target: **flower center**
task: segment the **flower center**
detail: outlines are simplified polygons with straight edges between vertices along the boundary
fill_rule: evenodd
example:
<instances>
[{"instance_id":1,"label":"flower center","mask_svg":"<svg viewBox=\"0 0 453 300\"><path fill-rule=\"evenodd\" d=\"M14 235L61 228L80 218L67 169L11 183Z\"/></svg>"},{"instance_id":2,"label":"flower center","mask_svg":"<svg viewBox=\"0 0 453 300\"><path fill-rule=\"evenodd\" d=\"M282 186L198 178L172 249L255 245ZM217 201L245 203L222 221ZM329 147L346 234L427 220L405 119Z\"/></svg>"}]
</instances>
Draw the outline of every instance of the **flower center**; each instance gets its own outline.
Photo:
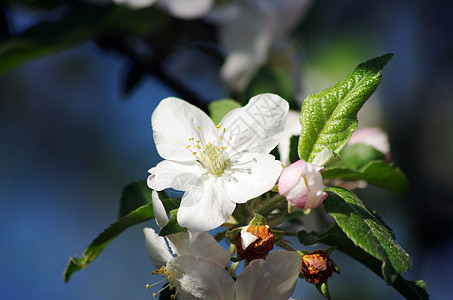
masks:
<instances>
[{"instance_id":1,"label":"flower center","mask_svg":"<svg viewBox=\"0 0 453 300\"><path fill-rule=\"evenodd\" d=\"M200 139L196 139L192 137L188 139L191 143L186 147L196 158L199 163L206 169L207 173L213 174L219 177L230 164L230 160L227 150L231 137L228 137L225 142L225 133L226 129L220 127L220 125L215 126L217 130L216 134L216 138L214 142L204 142L200 134ZM199 125L196 130L201 131Z\"/></svg>"},{"instance_id":2,"label":"flower center","mask_svg":"<svg viewBox=\"0 0 453 300\"><path fill-rule=\"evenodd\" d=\"M147 284L146 287L147 289L151 289L151 287L156 285L162 282L167 281L163 288L156 293L153 293L153 297L156 298L158 294L162 293L164 290L168 288L169 293L171 293L170 299L176 299L175 286L172 280L170 273L166 268L167 267L163 266L159 269L157 269L151 273L153 274L151 275L160 275L165 278L151 285Z\"/></svg>"}]
</instances>

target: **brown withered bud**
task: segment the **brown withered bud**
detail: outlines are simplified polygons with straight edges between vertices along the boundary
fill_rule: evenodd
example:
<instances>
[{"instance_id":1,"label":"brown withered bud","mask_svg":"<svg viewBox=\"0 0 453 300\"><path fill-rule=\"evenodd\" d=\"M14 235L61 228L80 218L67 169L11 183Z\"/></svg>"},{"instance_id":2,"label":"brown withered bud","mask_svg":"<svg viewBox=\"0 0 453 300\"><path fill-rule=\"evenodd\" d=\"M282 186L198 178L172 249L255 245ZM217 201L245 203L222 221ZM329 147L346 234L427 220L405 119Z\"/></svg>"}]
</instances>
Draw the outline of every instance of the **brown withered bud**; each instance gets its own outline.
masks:
<instances>
[{"instance_id":1,"label":"brown withered bud","mask_svg":"<svg viewBox=\"0 0 453 300\"><path fill-rule=\"evenodd\" d=\"M248 262L249 262L255 259L263 258L267 253L273 249L274 243L274 235L270 231L269 225L264 225L258 226L250 225L243 228L239 234L236 240L236 247L239 254Z\"/></svg>"},{"instance_id":2,"label":"brown withered bud","mask_svg":"<svg viewBox=\"0 0 453 300\"><path fill-rule=\"evenodd\" d=\"M333 265L327 253L319 251L315 251L302 257L302 271L304 275L307 282L314 284L327 282L328 278L332 277L333 273Z\"/></svg>"}]
</instances>

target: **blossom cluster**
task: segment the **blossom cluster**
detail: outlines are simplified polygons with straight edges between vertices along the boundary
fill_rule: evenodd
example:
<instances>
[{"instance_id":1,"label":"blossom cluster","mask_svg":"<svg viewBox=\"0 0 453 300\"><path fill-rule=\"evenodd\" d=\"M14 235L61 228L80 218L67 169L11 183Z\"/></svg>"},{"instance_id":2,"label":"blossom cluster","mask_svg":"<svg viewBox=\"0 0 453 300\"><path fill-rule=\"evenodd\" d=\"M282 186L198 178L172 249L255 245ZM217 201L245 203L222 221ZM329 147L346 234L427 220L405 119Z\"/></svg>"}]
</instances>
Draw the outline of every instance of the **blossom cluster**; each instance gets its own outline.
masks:
<instances>
[{"instance_id":1,"label":"blossom cluster","mask_svg":"<svg viewBox=\"0 0 453 300\"><path fill-rule=\"evenodd\" d=\"M162 228L168 224L167 212L157 192L170 188L184 192L176 215L178 224L187 229L161 237L152 228L145 228L146 248L156 269L154 273L164 276L168 282L165 287L174 290L182 299L288 299L293 292L298 278L303 271L303 255L297 251L277 250L271 252L277 239L277 231L266 224L266 217L259 222L252 220L250 224L244 227L243 221L233 214L237 206L251 202L278 189L277 200L287 199L289 205L301 209L315 208L320 205L327 196L321 175L322 167L300 160L286 166L269 153L278 145L284 135L289 108L287 101L274 94L260 94L250 99L247 105L229 111L217 125L202 110L183 100L173 97L162 100L152 115L153 136L158 153L164 160L149 170L148 185L153 191L153 207L157 224ZM230 249L236 250L237 257L233 259L208 231L215 229L220 226L230 227L226 234L231 240ZM245 266L242 272L236 277L237 258L245 259Z\"/></svg>"}]
</instances>

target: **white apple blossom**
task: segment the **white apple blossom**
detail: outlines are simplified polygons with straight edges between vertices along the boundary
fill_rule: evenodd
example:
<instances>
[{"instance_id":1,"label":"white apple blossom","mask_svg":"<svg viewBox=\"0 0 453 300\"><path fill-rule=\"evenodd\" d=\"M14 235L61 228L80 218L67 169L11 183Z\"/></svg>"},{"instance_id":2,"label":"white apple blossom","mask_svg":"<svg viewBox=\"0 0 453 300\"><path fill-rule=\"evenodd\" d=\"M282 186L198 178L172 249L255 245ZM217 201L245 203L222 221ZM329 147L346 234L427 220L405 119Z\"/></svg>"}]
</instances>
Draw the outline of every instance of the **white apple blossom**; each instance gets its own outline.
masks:
<instances>
[{"instance_id":1,"label":"white apple blossom","mask_svg":"<svg viewBox=\"0 0 453 300\"><path fill-rule=\"evenodd\" d=\"M165 160L149 170L148 187L159 191L169 188L185 191L177 215L178 223L192 231L206 231L216 228L226 221L235 209L236 204L244 203L263 194L274 186L282 170L281 163L268 153L277 145L284 127L289 107L286 101L274 94L262 94L252 98L246 106L235 109L226 114L219 125L215 126L211 119L200 109L182 100L173 97L162 100L155 110L152 116L153 135L158 153Z\"/></svg>"},{"instance_id":2,"label":"white apple blossom","mask_svg":"<svg viewBox=\"0 0 453 300\"><path fill-rule=\"evenodd\" d=\"M299 273L301 272L302 262L300 255L294 251L278 250L270 253L265 259L255 259L241 272L236 281L236 300L248 300L252 299L269 300L287 300L292 294L296 285Z\"/></svg>"},{"instance_id":3,"label":"white apple blossom","mask_svg":"<svg viewBox=\"0 0 453 300\"><path fill-rule=\"evenodd\" d=\"M176 287L178 296L179 295L184 299L222 299L226 300L234 299L234 281L225 269L229 262L230 257L227 251L220 246L211 235L205 232L186 232L169 235L167 241L150 228L144 228L145 240L145 245L152 263L156 269L152 274L161 275L167 278L171 287ZM158 197L157 192L153 191L153 206L157 222L159 226L164 226L168 221L163 205ZM166 245L168 241L170 248Z\"/></svg>"},{"instance_id":4,"label":"white apple blossom","mask_svg":"<svg viewBox=\"0 0 453 300\"><path fill-rule=\"evenodd\" d=\"M302 209L310 209L315 208L321 204L327 196L327 193L323 191L324 185L320 172L324 169L315 165L302 160L298 160L283 170L283 171L279 179L278 186L279 193L285 197L292 206Z\"/></svg>"},{"instance_id":5,"label":"white apple blossom","mask_svg":"<svg viewBox=\"0 0 453 300\"><path fill-rule=\"evenodd\" d=\"M168 11L172 15L178 18L185 19L194 19L199 18L205 15L211 8L213 4L214 0L113 0L114 3L118 4L122 4L127 6L133 9L139 9L147 7L155 4L164 10Z\"/></svg>"},{"instance_id":6,"label":"white apple blossom","mask_svg":"<svg viewBox=\"0 0 453 300\"><path fill-rule=\"evenodd\" d=\"M280 250L272 252L264 259L255 259L242 271L235 282L225 268L228 264L230 256L215 240L212 236L205 232L186 232L169 235L167 241L150 228L144 228L145 244L151 260L156 269L153 273L168 277L169 283L177 289L177 295L184 299L246 300L253 299L271 300L288 299L293 292L302 266L301 256L296 252ZM165 226L168 220L164 207L158 196L157 192L153 191L152 197L155 216L157 224L161 227Z\"/></svg>"},{"instance_id":7,"label":"white apple blossom","mask_svg":"<svg viewBox=\"0 0 453 300\"><path fill-rule=\"evenodd\" d=\"M310 6L312 0L243 0L241 1L231 1L218 4L210 11L206 17L210 21L219 25L219 35L221 43L227 53L227 57L226 61L222 67L221 74L223 78L230 86L234 90L239 90L243 89L259 67L267 60L271 48L283 42L288 33L301 19Z\"/></svg>"}]
</instances>

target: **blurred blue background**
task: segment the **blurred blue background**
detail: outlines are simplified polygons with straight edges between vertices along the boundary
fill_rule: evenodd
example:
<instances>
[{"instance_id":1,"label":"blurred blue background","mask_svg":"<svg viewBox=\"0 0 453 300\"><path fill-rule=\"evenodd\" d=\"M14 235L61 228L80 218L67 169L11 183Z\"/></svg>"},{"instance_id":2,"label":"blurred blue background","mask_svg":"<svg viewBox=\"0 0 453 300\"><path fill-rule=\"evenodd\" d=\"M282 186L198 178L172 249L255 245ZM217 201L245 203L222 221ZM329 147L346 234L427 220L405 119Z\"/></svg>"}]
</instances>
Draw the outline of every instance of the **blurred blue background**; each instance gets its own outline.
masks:
<instances>
[{"instance_id":1,"label":"blurred blue background","mask_svg":"<svg viewBox=\"0 0 453 300\"><path fill-rule=\"evenodd\" d=\"M85 270L74 274L69 283L63 283L62 274L70 256L82 254L86 246L117 217L122 188L131 181L147 179L147 170L160 160L153 144L150 116L159 101L165 97L177 95L154 77L148 77L127 97L121 94L118 81L127 62L121 56L99 50L94 43L88 42L74 49L28 63L0 76L0 132L2 139L0 150L0 223L3 241L0 252L3 262L0 271L0 299L145 299L153 297L144 286L151 281L152 266L145 251L142 227L153 225L154 221L130 228L111 243L95 262ZM303 36L302 91L305 96L331 86L348 74L359 62L392 51L395 55L384 71L381 85L359 116L359 126L380 126L389 132L394 161L407 173L411 186L408 196L400 197L372 187L360 193L370 206L376 209L394 230L399 242L413 258L414 268L403 276L408 280L424 279L433 299L448 299L452 295L453 235L453 170L453 5L447 1L331 1L317 1L299 29ZM342 272L329 282L333 299L351 299L350 291L354 291L353 299L402 299L399 295L379 278L351 259L335 251L333 258ZM197 86L207 100L216 100L226 95L215 74L210 73L209 84ZM322 299L313 287L300 280L293 297L299 299Z\"/></svg>"}]
</instances>

